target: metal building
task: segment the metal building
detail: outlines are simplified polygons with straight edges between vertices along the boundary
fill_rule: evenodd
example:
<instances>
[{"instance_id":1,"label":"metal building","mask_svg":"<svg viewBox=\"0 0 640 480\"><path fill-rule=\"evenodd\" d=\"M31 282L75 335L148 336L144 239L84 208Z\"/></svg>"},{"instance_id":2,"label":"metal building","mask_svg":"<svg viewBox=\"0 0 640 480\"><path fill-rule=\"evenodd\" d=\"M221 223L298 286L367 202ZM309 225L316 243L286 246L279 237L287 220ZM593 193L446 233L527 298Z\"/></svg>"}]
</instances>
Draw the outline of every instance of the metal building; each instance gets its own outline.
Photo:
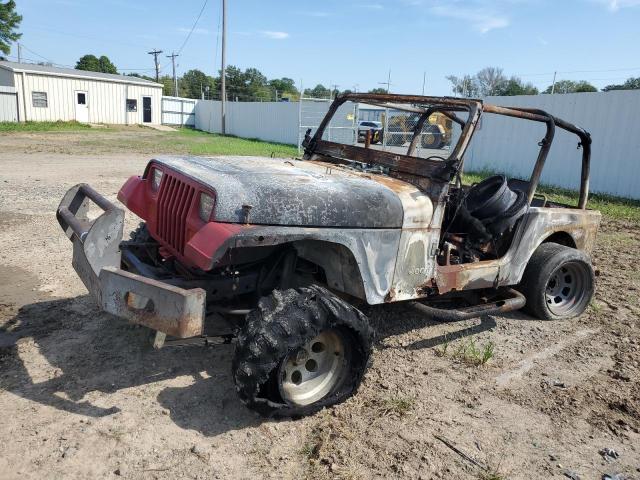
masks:
<instances>
[{"instance_id":1,"label":"metal building","mask_svg":"<svg viewBox=\"0 0 640 480\"><path fill-rule=\"evenodd\" d=\"M15 102L4 102L8 105L14 104L17 111L15 116L18 121L69 121L74 120L85 123L126 124L161 124L161 107L162 85L154 82L135 77L38 65L0 61L0 88L7 87L15 89Z\"/></svg>"}]
</instances>

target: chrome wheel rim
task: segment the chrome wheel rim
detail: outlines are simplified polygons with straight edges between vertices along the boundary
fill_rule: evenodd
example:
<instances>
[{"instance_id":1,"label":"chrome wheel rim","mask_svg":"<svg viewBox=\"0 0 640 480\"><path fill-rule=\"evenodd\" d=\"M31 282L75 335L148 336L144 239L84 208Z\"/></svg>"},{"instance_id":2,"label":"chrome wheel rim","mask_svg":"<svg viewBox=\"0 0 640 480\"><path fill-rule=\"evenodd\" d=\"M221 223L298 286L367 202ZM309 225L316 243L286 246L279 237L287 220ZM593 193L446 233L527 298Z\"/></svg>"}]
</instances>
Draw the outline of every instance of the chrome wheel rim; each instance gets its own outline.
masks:
<instances>
[{"instance_id":1,"label":"chrome wheel rim","mask_svg":"<svg viewBox=\"0 0 640 480\"><path fill-rule=\"evenodd\" d=\"M284 400L292 404L303 406L311 404L321 399L331 392L342 380L347 368L347 364L345 356L345 343L341 334L334 330L326 330L287 356L282 363L279 372L281 394Z\"/></svg>"},{"instance_id":2,"label":"chrome wheel rim","mask_svg":"<svg viewBox=\"0 0 640 480\"><path fill-rule=\"evenodd\" d=\"M559 315L566 315L579 308L585 296L586 273L579 263L569 262L562 265L555 270L550 277L547 283L545 294L546 303L552 314Z\"/></svg>"}]
</instances>

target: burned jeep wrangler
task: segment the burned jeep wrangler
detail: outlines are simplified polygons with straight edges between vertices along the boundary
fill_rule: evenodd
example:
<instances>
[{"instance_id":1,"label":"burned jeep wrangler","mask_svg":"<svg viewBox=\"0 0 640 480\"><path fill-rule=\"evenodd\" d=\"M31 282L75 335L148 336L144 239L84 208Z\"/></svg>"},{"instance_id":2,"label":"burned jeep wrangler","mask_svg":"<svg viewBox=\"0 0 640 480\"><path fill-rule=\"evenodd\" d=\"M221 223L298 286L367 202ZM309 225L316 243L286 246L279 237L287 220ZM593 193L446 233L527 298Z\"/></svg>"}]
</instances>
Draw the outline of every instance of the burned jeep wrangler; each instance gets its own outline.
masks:
<instances>
[{"instance_id":1,"label":"burned jeep wrangler","mask_svg":"<svg viewBox=\"0 0 640 480\"><path fill-rule=\"evenodd\" d=\"M586 131L541 110L493 106L474 99L380 94L347 94L337 97L316 131L305 136L303 158L297 160L247 157L158 157L149 162L143 174L127 180L117 195L120 202L144 221L127 242L122 240L124 212L85 183L68 190L57 211L58 221L73 243L73 267L103 310L156 331L154 345L177 341L208 344L236 342L231 372L241 401L265 415L303 416L350 397L361 382L372 348L373 330L358 306L408 301L427 317L458 320L521 309L540 319L566 319L582 314L594 293L594 273L589 259L600 220L599 212L587 210L591 137ZM498 115L544 124L547 128L529 181L494 176L468 188L461 181L464 156L481 116ZM409 145L389 151L370 144L357 145L357 131L350 142L329 141L330 122L347 102L362 102L419 115ZM555 204L535 191L557 128L576 135L583 155L578 206ZM447 149L417 153L425 122L434 112L446 116L460 131ZM104 212L90 222L87 212L96 205Z\"/></svg>"}]
</instances>

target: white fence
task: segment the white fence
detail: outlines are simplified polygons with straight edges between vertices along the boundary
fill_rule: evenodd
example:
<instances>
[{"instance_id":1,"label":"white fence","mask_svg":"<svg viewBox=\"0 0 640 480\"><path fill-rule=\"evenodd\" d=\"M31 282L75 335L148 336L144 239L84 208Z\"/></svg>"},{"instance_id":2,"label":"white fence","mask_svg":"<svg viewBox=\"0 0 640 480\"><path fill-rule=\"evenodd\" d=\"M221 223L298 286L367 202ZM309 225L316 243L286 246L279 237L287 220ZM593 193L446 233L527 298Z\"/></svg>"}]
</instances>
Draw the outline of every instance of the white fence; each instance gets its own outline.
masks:
<instances>
[{"instance_id":1,"label":"white fence","mask_svg":"<svg viewBox=\"0 0 640 480\"><path fill-rule=\"evenodd\" d=\"M179 97L171 97L163 96L161 100L161 123L166 125L189 126L195 126L195 111L198 100Z\"/></svg>"},{"instance_id":2,"label":"white fence","mask_svg":"<svg viewBox=\"0 0 640 480\"><path fill-rule=\"evenodd\" d=\"M248 138L255 138L267 141L290 144L298 144L298 126L299 106L298 102L227 102L226 115L226 133L232 135ZM221 133L221 101L199 100L195 110L195 127L200 130L216 133Z\"/></svg>"},{"instance_id":3,"label":"white fence","mask_svg":"<svg viewBox=\"0 0 640 480\"><path fill-rule=\"evenodd\" d=\"M638 177L640 170L640 90L591 93L501 97L487 97L484 102L505 106L515 106L541 109L584 128L592 134L591 191L612 194L630 198L640 199L640 184ZM539 148L537 144L544 135L545 129L544 125L507 117L486 114L465 158L465 170L490 170L524 178L530 176ZM573 189L578 189L580 179L581 152L577 150L578 137L557 128L555 138L541 177L541 183Z\"/></svg>"}]
</instances>

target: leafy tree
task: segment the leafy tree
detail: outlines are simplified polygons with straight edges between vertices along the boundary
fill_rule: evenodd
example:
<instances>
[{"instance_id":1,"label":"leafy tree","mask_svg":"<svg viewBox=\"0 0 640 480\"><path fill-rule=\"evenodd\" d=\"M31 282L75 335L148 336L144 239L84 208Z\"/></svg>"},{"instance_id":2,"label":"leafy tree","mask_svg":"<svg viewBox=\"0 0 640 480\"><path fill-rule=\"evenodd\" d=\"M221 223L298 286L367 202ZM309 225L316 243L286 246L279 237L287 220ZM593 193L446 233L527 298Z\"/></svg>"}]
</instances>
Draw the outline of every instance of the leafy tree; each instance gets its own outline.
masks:
<instances>
[{"instance_id":1,"label":"leafy tree","mask_svg":"<svg viewBox=\"0 0 640 480\"><path fill-rule=\"evenodd\" d=\"M81 57L76 64L75 68L79 70L91 71L95 71L100 72L100 64L98 58L94 55L88 54Z\"/></svg>"},{"instance_id":2,"label":"leafy tree","mask_svg":"<svg viewBox=\"0 0 640 480\"><path fill-rule=\"evenodd\" d=\"M117 74L117 69L110 59L104 55L99 58L92 54L88 54L81 57L76 64L75 68L79 70L100 72L104 73L108 73Z\"/></svg>"},{"instance_id":3,"label":"leafy tree","mask_svg":"<svg viewBox=\"0 0 640 480\"><path fill-rule=\"evenodd\" d=\"M504 96L525 95L535 95L539 94L539 90L534 86L530 83L524 84L520 78L513 76L498 87L494 95Z\"/></svg>"},{"instance_id":4,"label":"leafy tree","mask_svg":"<svg viewBox=\"0 0 640 480\"><path fill-rule=\"evenodd\" d=\"M109 58L103 55L98 59L99 63L100 71L104 73L117 74L117 69L115 65L111 62Z\"/></svg>"},{"instance_id":5,"label":"leafy tree","mask_svg":"<svg viewBox=\"0 0 640 480\"><path fill-rule=\"evenodd\" d=\"M295 85L295 81L290 78L285 77L278 79L273 79L268 81L268 85L273 91L275 96L276 91L279 98L287 98L292 99L297 98L299 94L298 90Z\"/></svg>"},{"instance_id":6,"label":"leafy tree","mask_svg":"<svg viewBox=\"0 0 640 480\"><path fill-rule=\"evenodd\" d=\"M321 98L328 99L331 95L331 91L322 84L318 84L312 89L305 89L304 94L308 97L317 98Z\"/></svg>"},{"instance_id":7,"label":"leafy tree","mask_svg":"<svg viewBox=\"0 0 640 480\"><path fill-rule=\"evenodd\" d=\"M631 77L626 80L623 84L614 84L605 86L601 91L625 90L631 90L640 89L640 77L635 78Z\"/></svg>"},{"instance_id":8,"label":"leafy tree","mask_svg":"<svg viewBox=\"0 0 640 480\"><path fill-rule=\"evenodd\" d=\"M173 79L171 76L167 75L159 76L158 83L162 83L163 87L163 95L168 96L172 96L174 92L174 84Z\"/></svg>"},{"instance_id":9,"label":"leafy tree","mask_svg":"<svg viewBox=\"0 0 640 480\"><path fill-rule=\"evenodd\" d=\"M16 5L14 0L10 0L5 3L0 3L0 52L1 52L7 55L10 53L10 43L19 40L22 34L16 31L22 20L22 16L15 11Z\"/></svg>"},{"instance_id":10,"label":"leafy tree","mask_svg":"<svg viewBox=\"0 0 640 480\"><path fill-rule=\"evenodd\" d=\"M199 70L194 69L188 71L180 78L179 83L180 96L191 98L196 98L198 99L202 97L202 93L207 91L207 87L209 87L209 94L216 92L216 79Z\"/></svg>"},{"instance_id":11,"label":"leafy tree","mask_svg":"<svg viewBox=\"0 0 640 480\"><path fill-rule=\"evenodd\" d=\"M561 94L570 93L593 92L598 92L597 88L592 85L586 81L561 80L555 83L555 88L552 86L550 86L542 93L549 94L553 91L552 90L556 93Z\"/></svg>"},{"instance_id":12,"label":"leafy tree","mask_svg":"<svg viewBox=\"0 0 640 480\"><path fill-rule=\"evenodd\" d=\"M475 81L480 95L485 96L496 95L498 91L507 81L502 69L497 67L486 67L478 72L475 76Z\"/></svg>"},{"instance_id":13,"label":"leafy tree","mask_svg":"<svg viewBox=\"0 0 640 480\"><path fill-rule=\"evenodd\" d=\"M476 77L466 74L462 77L459 77L452 75L446 77L446 79L450 81L452 85L452 90L454 94L460 95L466 97L477 97L480 92L480 88Z\"/></svg>"},{"instance_id":14,"label":"leafy tree","mask_svg":"<svg viewBox=\"0 0 640 480\"><path fill-rule=\"evenodd\" d=\"M387 89L379 87L377 87L368 91L368 93L379 94L385 94L387 93Z\"/></svg>"}]
</instances>

